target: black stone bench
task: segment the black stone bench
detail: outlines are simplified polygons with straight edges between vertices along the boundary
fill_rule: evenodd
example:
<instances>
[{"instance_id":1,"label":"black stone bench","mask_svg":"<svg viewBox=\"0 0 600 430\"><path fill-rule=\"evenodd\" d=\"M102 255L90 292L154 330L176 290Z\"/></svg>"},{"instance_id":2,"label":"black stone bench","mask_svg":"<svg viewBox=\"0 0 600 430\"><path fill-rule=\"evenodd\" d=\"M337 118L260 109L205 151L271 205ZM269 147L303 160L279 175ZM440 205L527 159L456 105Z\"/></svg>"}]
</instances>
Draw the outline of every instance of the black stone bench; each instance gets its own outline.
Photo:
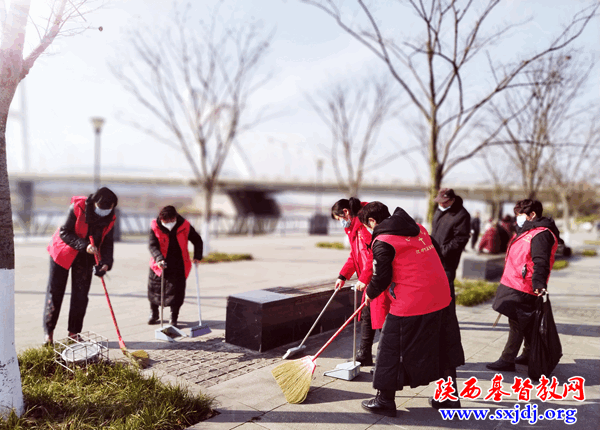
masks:
<instances>
[{"instance_id":1,"label":"black stone bench","mask_svg":"<svg viewBox=\"0 0 600 430\"><path fill-rule=\"evenodd\" d=\"M462 260L463 267L462 272L462 278L471 279L482 279L496 282L500 280L504 269L505 254L498 254L494 255L486 254L469 254L465 255L463 252Z\"/></svg>"},{"instance_id":2,"label":"black stone bench","mask_svg":"<svg viewBox=\"0 0 600 430\"><path fill-rule=\"evenodd\" d=\"M303 339L333 293L334 281L324 283L291 287L277 287L261 290L256 290L229 296L227 302L225 337L227 343L262 352ZM337 293L311 334L312 335L340 327L354 311L354 293L351 288L352 282L347 282L345 286ZM358 292L359 304L362 297L362 292Z\"/></svg>"}]
</instances>

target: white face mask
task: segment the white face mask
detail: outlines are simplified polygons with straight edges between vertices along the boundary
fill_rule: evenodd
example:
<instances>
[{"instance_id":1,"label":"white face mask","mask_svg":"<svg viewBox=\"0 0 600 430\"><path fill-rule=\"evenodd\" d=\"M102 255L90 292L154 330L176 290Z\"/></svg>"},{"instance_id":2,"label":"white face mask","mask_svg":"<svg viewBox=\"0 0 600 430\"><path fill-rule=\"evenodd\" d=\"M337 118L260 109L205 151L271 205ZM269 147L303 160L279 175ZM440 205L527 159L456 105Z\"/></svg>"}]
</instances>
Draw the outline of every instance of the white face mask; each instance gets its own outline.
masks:
<instances>
[{"instance_id":1,"label":"white face mask","mask_svg":"<svg viewBox=\"0 0 600 430\"><path fill-rule=\"evenodd\" d=\"M524 224L524 223L527 219L525 214L521 214L516 217L516 222L518 227L521 228Z\"/></svg>"},{"instance_id":2,"label":"white face mask","mask_svg":"<svg viewBox=\"0 0 600 430\"><path fill-rule=\"evenodd\" d=\"M100 209L96 204L94 209L95 211L95 212L98 216L102 217L106 216L110 214L112 210L112 208L108 209Z\"/></svg>"},{"instance_id":3,"label":"white face mask","mask_svg":"<svg viewBox=\"0 0 600 430\"><path fill-rule=\"evenodd\" d=\"M444 207L440 206L442 205L438 205L439 210L443 212L449 209L452 206Z\"/></svg>"},{"instance_id":4,"label":"white face mask","mask_svg":"<svg viewBox=\"0 0 600 430\"><path fill-rule=\"evenodd\" d=\"M162 221L161 220L161 224L170 231L171 230L173 229L176 223L176 221L171 222L167 223L166 223Z\"/></svg>"},{"instance_id":5,"label":"white face mask","mask_svg":"<svg viewBox=\"0 0 600 430\"><path fill-rule=\"evenodd\" d=\"M341 219L340 222L343 228L349 228L350 226L352 221L350 220Z\"/></svg>"}]
</instances>

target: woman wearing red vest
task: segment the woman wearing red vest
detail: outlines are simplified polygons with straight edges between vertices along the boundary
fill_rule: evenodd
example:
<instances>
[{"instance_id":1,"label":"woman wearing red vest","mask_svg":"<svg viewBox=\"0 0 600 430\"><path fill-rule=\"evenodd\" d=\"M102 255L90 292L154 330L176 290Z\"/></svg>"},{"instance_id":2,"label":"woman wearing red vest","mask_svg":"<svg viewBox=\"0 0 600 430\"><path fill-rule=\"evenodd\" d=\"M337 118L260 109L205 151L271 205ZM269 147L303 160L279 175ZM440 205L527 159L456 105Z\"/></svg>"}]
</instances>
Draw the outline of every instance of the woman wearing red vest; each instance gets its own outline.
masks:
<instances>
[{"instance_id":1,"label":"woman wearing red vest","mask_svg":"<svg viewBox=\"0 0 600 430\"><path fill-rule=\"evenodd\" d=\"M370 282L373 272L373 258L369 245L371 241L371 234L360 222L357 217L359 210L367 204L351 196L350 200L342 199L335 203L332 208L332 218L340 221L343 228L348 236L351 248L350 256L340 272L334 288L338 289L342 287L347 279L351 278L356 273L358 280L356 286L359 291L363 291L366 285ZM360 345L356 355L356 360L364 366L373 366L372 347L376 329L381 329L389 308L389 301L386 295L382 295L372 302L369 306L364 308L360 316L361 326L361 336Z\"/></svg>"},{"instance_id":2,"label":"woman wearing red vest","mask_svg":"<svg viewBox=\"0 0 600 430\"><path fill-rule=\"evenodd\" d=\"M374 273L366 289L366 301L370 302L381 295L387 295L391 302L390 309L384 323L378 349L378 357L373 379L373 387L378 390L375 398L362 402L362 407L372 413L396 417L395 390L402 390L404 386L417 387L448 376L456 377L456 368L465 362L458 323L452 301L449 283L435 245L426 229L417 223L401 208L397 208L391 217L385 205L380 202L370 202L358 213L359 221L372 231L372 247L374 263ZM461 407L457 400L451 407Z\"/></svg>"},{"instance_id":3,"label":"woman wearing red vest","mask_svg":"<svg viewBox=\"0 0 600 430\"><path fill-rule=\"evenodd\" d=\"M97 276L102 276L113 267L113 227L116 219L114 210L118 202L117 196L108 188L104 187L88 197L82 196L72 197L67 220L54 234L48 248L50 255L50 271L44 310L44 322L45 340L47 344L53 342L53 335L58 319L70 269L72 284L68 328L69 336L74 338L81 332L88 302L88 296L93 270ZM100 251L100 264L96 268L94 253ZM93 236L96 247L92 247L89 241L89 236Z\"/></svg>"},{"instance_id":4,"label":"woman wearing red vest","mask_svg":"<svg viewBox=\"0 0 600 430\"><path fill-rule=\"evenodd\" d=\"M559 232L553 220L542 217L543 207L540 201L527 199L519 201L513 209L517 219L517 235L509 245L505 259L504 271L495 298L493 309L509 318L509 333L507 342L500 358L496 362L487 364L486 368L497 371L515 371L515 363L528 365L529 344L531 333L530 325L536 298L542 291L546 289L559 240ZM525 339L524 352L517 358L520 347Z\"/></svg>"},{"instance_id":5,"label":"woman wearing red vest","mask_svg":"<svg viewBox=\"0 0 600 430\"><path fill-rule=\"evenodd\" d=\"M157 218L151 222L151 227L149 237L149 247L151 255L148 288L148 298L150 302L151 312L148 324L157 324L159 320L159 307L161 303L161 276L164 270L165 285L164 304L170 307L171 313L170 324L177 327L180 308L185 298L186 280L191 270L192 262L188 249L188 240L192 242L194 246L193 263L199 263L203 254L203 243L201 238L189 222L179 215L173 205L162 208Z\"/></svg>"}]
</instances>

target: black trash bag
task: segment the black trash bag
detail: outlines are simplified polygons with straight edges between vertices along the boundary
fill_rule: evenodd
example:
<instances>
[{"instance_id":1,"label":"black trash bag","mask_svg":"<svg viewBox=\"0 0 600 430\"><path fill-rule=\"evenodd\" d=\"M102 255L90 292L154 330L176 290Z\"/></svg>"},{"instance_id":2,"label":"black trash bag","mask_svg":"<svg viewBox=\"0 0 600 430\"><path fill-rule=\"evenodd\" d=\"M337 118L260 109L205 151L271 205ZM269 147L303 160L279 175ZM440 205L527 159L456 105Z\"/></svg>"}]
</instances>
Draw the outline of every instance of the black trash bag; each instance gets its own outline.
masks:
<instances>
[{"instance_id":1,"label":"black trash bag","mask_svg":"<svg viewBox=\"0 0 600 430\"><path fill-rule=\"evenodd\" d=\"M535 309L533 317L532 326L531 344L528 367L528 375L531 380L539 380L541 375L549 376L555 368L562 356L562 348L559 336L554 320L550 301L546 293L536 299Z\"/></svg>"}]
</instances>

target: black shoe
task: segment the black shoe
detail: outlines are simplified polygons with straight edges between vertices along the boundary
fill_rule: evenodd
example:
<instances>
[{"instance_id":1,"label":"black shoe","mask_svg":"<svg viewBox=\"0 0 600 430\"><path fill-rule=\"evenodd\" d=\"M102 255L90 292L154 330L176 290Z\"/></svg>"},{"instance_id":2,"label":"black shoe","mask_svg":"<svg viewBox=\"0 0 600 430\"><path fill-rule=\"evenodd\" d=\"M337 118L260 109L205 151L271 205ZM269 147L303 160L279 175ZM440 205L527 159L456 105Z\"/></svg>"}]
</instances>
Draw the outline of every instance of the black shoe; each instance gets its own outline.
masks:
<instances>
[{"instance_id":1,"label":"black shoe","mask_svg":"<svg viewBox=\"0 0 600 430\"><path fill-rule=\"evenodd\" d=\"M176 328L180 328L178 327L178 323L177 319L173 319L173 317L169 322L170 325Z\"/></svg>"},{"instance_id":2,"label":"black shoe","mask_svg":"<svg viewBox=\"0 0 600 430\"><path fill-rule=\"evenodd\" d=\"M153 315L155 314L151 313L148 320L148 324L151 325L155 325L159 323L159 319L158 315Z\"/></svg>"},{"instance_id":3,"label":"black shoe","mask_svg":"<svg viewBox=\"0 0 600 430\"><path fill-rule=\"evenodd\" d=\"M435 409L437 410L442 409L456 409L461 408L460 400L458 400L452 401L454 400L437 401L432 398L429 398L428 401L430 406Z\"/></svg>"},{"instance_id":4,"label":"black shoe","mask_svg":"<svg viewBox=\"0 0 600 430\"><path fill-rule=\"evenodd\" d=\"M529 360L528 356L521 355L515 358L515 364L526 365L528 365Z\"/></svg>"},{"instance_id":5,"label":"black shoe","mask_svg":"<svg viewBox=\"0 0 600 430\"><path fill-rule=\"evenodd\" d=\"M356 355L356 361L360 362L362 367L363 366L373 366L374 364L371 349L367 349L359 348Z\"/></svg>"},{"instance_id":6,"label":"black shoe","mask_svg":"<svg viewBox=\"0 0 600 430\"><path fill-rule=\"evenodd\" d=\"M501 359L500 359L493 363L486 364L486 368L497 371L515 371L515 365L516 364L507 362Z\"/></svg>"},{"instance_id":7,"label":"black shoe","mask_svg":"<svg viewBox=\"0 0 600 430\"><path fill-rule=\"evenodd\" d=\"M369 400L362 401L361 405L363 408L371 413L382 415L390 417L396 417L396 405L394 400L388 400L383 398L379 390L376 397Z\"/></svg>"}]
</instances>

